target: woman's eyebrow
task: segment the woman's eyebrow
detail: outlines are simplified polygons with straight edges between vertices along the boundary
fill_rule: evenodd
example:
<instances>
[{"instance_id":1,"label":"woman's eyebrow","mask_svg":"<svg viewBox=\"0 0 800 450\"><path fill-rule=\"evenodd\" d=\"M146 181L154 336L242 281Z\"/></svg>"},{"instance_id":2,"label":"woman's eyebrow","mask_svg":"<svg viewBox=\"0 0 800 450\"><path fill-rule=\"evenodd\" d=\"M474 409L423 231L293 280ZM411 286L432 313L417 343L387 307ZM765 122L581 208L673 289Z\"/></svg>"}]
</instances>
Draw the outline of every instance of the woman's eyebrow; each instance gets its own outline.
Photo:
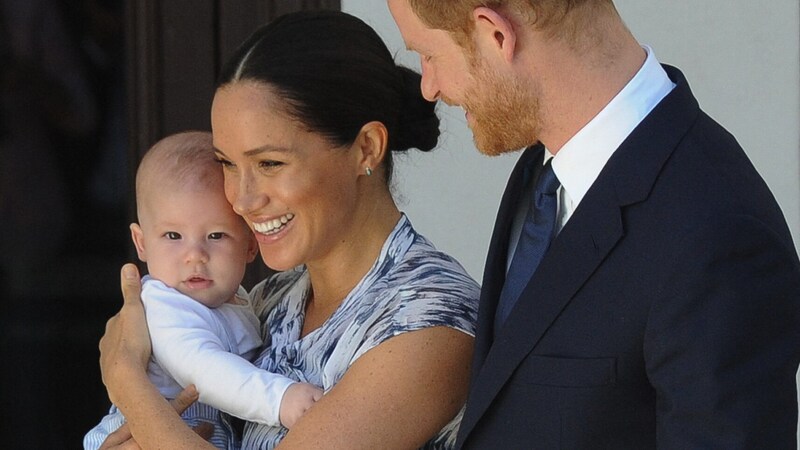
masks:
<instances>
[{"instance_id":1,"label":"woman's eyebrow","mask_svg":"<svg viewBox=\"0 0 800 450\"><path fill-rule=\"evenodd\" d=\"M265 145L243 152L244 156L252 157L262 153L270 152L286 153L292 151L289 148L269 145ZM214 146L214 152L219 154L223 156L226 156L224 152L218 148Z\"/></svg>"},{"instance_id":2,"label":"woman's eyebrow","mask_svg":"<svg viewBox=\"0 0 800 450\"><path fill-rule=\"evenodd\" d=\"M263 145L265 146L258 147L244 152L244 155L250 157L255 156L259 154L268 152L273 153L275 152L280 153L286 153L290 151L290 148L268 145Z\"/></svg>"}]
</instances>

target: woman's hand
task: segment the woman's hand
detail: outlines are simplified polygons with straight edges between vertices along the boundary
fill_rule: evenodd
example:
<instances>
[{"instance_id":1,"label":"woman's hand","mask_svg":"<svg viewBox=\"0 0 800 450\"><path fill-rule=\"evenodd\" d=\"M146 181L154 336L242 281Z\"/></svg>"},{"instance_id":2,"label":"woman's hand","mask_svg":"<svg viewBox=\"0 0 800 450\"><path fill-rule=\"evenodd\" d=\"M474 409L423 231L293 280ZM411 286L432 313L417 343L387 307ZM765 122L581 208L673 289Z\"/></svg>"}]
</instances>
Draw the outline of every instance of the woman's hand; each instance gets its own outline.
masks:
<instances>
[{"instance_id":1,"label":"woman's hand","mask_svg":"<svg viewBox=\"0 0 800 450\"><path fill-rule=\"evenodd\" d=\"M117 403L116 395L119 389L124 389L125 379L130 371L145 371L151 352L151 345L145 317L144 308L140 298L141 288L140 276L135 265L127 264L121 269L121 283L124 302L120 311L107 322L105 333L100 342L100 363L103 382L107 388L111 401Z\"/></svg>"},{"instance_id":2,"label":"woman's hand","mask_svg":"<svg viewBox=\"0 0 800 450\"><path fill-rule=\"evenodd\" d=\"M126 422L117 430L109 435L100 448L100 450L136 450L141 448L133 437ZM179 393L177 397L169 402L178 414L181 414L198 399L199 395L192 384ZM195 433L207 440L213 436L214 429L214 425L210 423L205 422L194 428Z\"/></svg>"},{"instance_id":3,"label":"woman's hand","mask_svg":"<svg viewBox=\"0 0 800 450\"><path fill-rule=\"evenodd\" d=\"M195 450L203 448L214 449L205 439L210 435L207 431L190 429L182 420L178 413L196 401L198 396L194 386L187 387L176 399L168 403L150 381L146 371L149 358L152 350L143 305L140 298L141 290L140 276L135 265L127 264L121 269L121 282L124 301L121 310L107 322L105 333L100 342L100 361L102 377L111 400L125 415L127 423L120 431L109 436L102 448L126 449L153 448L188 449Z\"/></svg>"}]
</instances>

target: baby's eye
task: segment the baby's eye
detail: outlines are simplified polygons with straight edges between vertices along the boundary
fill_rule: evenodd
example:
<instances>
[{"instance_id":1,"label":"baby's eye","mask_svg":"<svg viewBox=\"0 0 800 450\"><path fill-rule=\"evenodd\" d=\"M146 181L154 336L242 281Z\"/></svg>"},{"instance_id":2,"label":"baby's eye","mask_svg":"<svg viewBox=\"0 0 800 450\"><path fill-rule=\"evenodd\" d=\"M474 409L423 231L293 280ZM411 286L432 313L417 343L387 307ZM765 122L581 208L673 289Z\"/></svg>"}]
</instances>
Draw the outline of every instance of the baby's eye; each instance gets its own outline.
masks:
<instances>
[{"instance_id":1,"label":"baby's eye","mask_svg":"<svg viewBox=\"0 0 800 450\"><path fill-rule=\"evenodd\" d=\"M225 233L221 232L213 232L215 233L211 233L208 235L208 239L213 240L218 240L222 239L225 235Z\"/></svg>"},{"instance_id":2,"label":"baby's eye","mask_svg":"<svg viewBox=\"0 0 800 450\"><path fill-rule=\"evenodd\" d=\"M170 231L165 233L165 237L170 240L177 240L181 239L181 237L180 233Z\"/></svg>"}]
</instances>

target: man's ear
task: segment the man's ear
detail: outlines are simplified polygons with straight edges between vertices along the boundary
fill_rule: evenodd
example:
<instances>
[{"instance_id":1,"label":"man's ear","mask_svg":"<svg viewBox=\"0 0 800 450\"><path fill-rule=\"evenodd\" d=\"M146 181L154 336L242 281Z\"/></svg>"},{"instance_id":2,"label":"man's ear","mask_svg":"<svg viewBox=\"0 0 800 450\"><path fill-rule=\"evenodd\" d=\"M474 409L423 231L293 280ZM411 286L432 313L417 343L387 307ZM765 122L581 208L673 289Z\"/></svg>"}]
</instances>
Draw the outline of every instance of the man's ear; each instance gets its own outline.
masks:
<instances>
[{"instance_id":1,"label":"man's ear","mask_svg":"<svg viewBox=\"0 0 800 450\"><path fill-rule=\"evenodd\" d=\"M131 223L130 228L132 240L136 249L138 257L142 262L146 262L146 256L145 245L144 241L143 232L139 224L135 223Z\"/></svg>"},{"instance_id":2,"label":"man's ear","mask_svg":"<svg viewBox=\"0 0 800 450\"><path fill-rule=\"evenodd\" d=\"M473 19L475 22L475 32L479 40L483 40L485 46L500 52L501 57L507 62L512 63L516 51L517 35L512 22L504 13L488 7L480 6L473 9Z\"/></svg>"},{"instance_id":3,"label":"man's ear","mask_svg":"<svg viewBox=\"0 0 800 450\"><path fill-rule=\"evenodd\" d=\"M388 131L383 123L377 121L373 121L364 125L359 132L354 142L357 152L357 170L359 174L365 175L377 172L378 168L382 167L382 162L387 151L388 143Z\"/></svg>"}]
</instances>

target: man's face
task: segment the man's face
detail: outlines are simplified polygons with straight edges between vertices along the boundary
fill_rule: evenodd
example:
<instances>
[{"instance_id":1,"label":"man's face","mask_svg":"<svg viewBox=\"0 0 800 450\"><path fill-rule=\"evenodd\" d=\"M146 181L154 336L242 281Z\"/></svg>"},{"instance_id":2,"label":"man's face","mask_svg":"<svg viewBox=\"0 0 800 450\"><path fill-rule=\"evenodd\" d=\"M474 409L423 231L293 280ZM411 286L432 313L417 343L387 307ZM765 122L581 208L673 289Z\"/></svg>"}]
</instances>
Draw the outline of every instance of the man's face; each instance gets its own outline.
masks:
<instances>
[{"instance_id":1,"label":"man's face","mask_svg":"<svg viewBox=\"0 0 800 450\"><path fill-rule=\"evenodd\" d=\"M535 144L539 135L540 113L538 89L535 83L522 84L519 79L510 74L489 66L484 59L476 56L471 67L473 82L466 90L465 99L461 106L467 111L467 119L474 136L475 145L484 154L494 156L513 151Z\"/></svg>"},{"instance_id":2,"label":"man's face","mask_svg":"<svg viewBox=\"0 0 800 450\"><path fill-rule=\"evenodd\" d=\"M450 105L463 107L466 119L473 133L476 146L482 153L492 156L519 149L532 144L537 140L539 110L537 90L524 85L509 72L504 72L490 66L477 49L470 54L454 40L448 32L429 28L418 18L406 0L389 0L389 7L407 47L420 55L422 71L421 91L424 97L430 101L441 100Z\"/></svg>"},{"instance_id":3,"label":"man's face","mask_svg":"<svg viewBox=\"0 0 800 450\"><path fill-rule=\"evenodd\" d=\"M460 105L466 88L470 84L471 80L469 64L461 47L457 44L446 31L427 28L415 14L406 0L389 0L389 7L408 49L414 51L420 55L422 74L421 90L424 97L430 101L442 100L451 105Z\"/></svg>"}]
</instances>

